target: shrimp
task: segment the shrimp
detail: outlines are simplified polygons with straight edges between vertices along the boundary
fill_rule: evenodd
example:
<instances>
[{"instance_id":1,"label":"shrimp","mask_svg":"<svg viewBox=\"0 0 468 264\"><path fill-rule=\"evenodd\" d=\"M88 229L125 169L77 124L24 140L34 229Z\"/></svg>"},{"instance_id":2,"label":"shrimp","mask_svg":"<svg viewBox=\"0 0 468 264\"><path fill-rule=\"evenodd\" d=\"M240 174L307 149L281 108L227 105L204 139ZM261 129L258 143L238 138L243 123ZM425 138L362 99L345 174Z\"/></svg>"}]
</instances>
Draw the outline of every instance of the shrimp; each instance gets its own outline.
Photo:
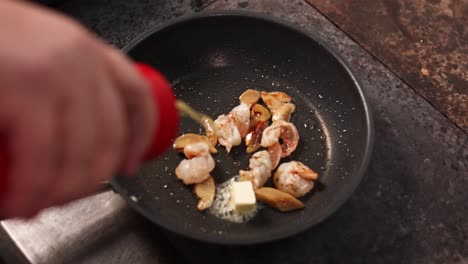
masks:
<instances>
[{"instance_id":1,"label":"shrimp","mask_svg":"<svg viewBox=\"0 0 468 264\"><path fill-rule=\"evenodd\" d=\"M221 145L225 146L228 153L231 151L232 146L236 146L241 144L242 139L238 128L229 116L225 115L220 115L214 122L215 131L217 136L218 136L218 140Z\"/></svg>"},{"instance_id":2,"label":"shrimp","mask_svg":"<svg viewBox=\"0 0 468 264\"><path fill-rule=\"evenodd\" d=\"M261 142L262 147L269 147L276 143L276 142L280 142L280 138L283 142L281 144L281 151L282 149L281 157L285 157L289 156L292 152L296 150L298 143L299 139L299 135L297 130L295 126L291 123L285 121L279 120L281 121L274 122L267 128L263 132Z\"/></svg>"},{"instance_id":3,"label":"shrimp","mask_svg":"<svg viewBox=\"0 0 468 264\"><path fill-rule=\"evenodd\" d=\"M284 163L279 166L273 177L273 181L276 188L282 191L290 194L295 197L299 197L303 196L309 192L314 186L314 180L318 179L318 174L306 166L302 163L297 161L292 161L290 162Z\"/></svg>"},{"instance_id":4,"label":"shrimp","mask_svg":"<svg viewBox=\"0 0 468 264\"><path fill-rule=\"evenodd\" d=\"M242 140L247 134L249 132L250 122L250 106L244 103L242 103L231 110L231 112L227 115L220 115L214 122L214 127L217 135L219 139L220 144L226 147L227 152L230 152L232 146L236 146L241 144Z\"/></svg>"},{"instance_id":5,"label":"shrimp","mask_svg":"<svg viewBox=\"0 0 468 264\"><path fill-rule=\"evenodd\" d=\"M191 184L200 183L204 181L210 177L210 172L215 168L215 162L209 152L209 147L206 143L202 142L198 142L196 143L189 144L184 147L184 153L187 159L182 160L175 170L176 176L186 184L186 185Z\"/></svg>"},{"instance_id":6,"label":"shrimp","mask_svg":"<svg viewBox=\"0 0 468 264\"><path fill-rule=\"evenodd\" d=\"M241 138L245 138L248 132L250 124L250 106L244 103L241 103L241 104L234 108L233 108L229 114L230 117L238 128Z\"/></svg>"},{"instance_id":7,"label":"shrimp","mask_svg":"<svg viewBox=\"0 0 468 264\"><path fill-rule=\"evenodd\" d=\"M269 153L265 151L260 151L255 153L251 158L249 162L249 171L245 171L241 170L239 174L242 180L247 180L252 182L254 188L262 187L265 183L271 176L272 165Z\"/></svg>"},{"instance_id":8,"label":"shrimp","mask_svg":"<svg viewBox=\"0 0 468 264\"><path fill-rule=\"evenodd\" d=\"M273 146L268 147L268 151L272 165L272 170L276 168L278 165L280 161L282 152L281 145L277 142L272 145Z\"/></svg>"}]
</instances>

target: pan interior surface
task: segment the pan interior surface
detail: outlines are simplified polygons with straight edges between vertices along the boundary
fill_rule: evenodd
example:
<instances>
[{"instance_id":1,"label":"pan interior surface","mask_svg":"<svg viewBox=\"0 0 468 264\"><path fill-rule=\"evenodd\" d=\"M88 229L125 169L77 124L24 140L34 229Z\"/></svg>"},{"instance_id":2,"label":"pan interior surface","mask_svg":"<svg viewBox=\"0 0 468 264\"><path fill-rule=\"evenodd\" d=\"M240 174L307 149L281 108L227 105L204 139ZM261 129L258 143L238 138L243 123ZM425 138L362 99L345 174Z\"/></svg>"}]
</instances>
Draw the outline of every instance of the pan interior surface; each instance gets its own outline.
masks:
<instances>
[{"instance_id":1,"label":"pan interior surface","mask_svg":"<svg viewBox=\"0 0 468 264\"><path fill-rule=\"evenodd\" d=\"M128 53L135 60L153 65L165 74L173 84L177 96L198 110L214 118L221 114L226 114L239 103L238 96L248 88L270 91L284 91L293 98L296 108L292 121L296 126L301 137L297 150L288 158L281 161L296 160L301 161L319 173L319 182L311 193L301 199L306 206L304 210L286 213L281 213L266 207L260 210L255 218L245 224L236 224L221 220L207 213L196 211L197 199L190 186L185 186L176 178L174 171L183 156L171 150L158 159L146 164L136 178L115 178L114 183L115 189L125 197L135 196L138 202L128 199L130 204L141 213L160 226L188 237L210 242L228 244L250 244L280 239L299 232L318 223L331 214L351 195L361 179L365 165L368 160L371 134L369 113L360 89L345 66L323 46L305 34L290 27L265 18L235 14L198 16L180 21L149 33L129 46ZM248 170L248 157L243 144L227 154L224 148L218 147L219 153L213 156L216 161L216 169L211 173L218 185L238 173L240 169ZM203 129L190 119L181 118L180 133L204 133ZM267 185L273 185L270 179Z\"/></svg>"}]
</instances>

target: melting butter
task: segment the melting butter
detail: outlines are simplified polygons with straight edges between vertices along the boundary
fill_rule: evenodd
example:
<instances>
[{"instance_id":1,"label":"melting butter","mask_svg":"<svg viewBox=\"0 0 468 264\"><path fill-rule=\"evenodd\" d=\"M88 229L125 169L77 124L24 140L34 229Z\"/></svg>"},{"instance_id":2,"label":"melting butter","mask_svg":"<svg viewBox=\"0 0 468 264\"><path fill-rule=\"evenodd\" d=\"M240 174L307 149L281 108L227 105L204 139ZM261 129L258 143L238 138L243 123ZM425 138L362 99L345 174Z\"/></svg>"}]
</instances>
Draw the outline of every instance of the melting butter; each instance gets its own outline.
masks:
<instances>
[{"instance_id":1,"label":"melting butter","mask_svg":"<svg viewBox=\"0 0 468 264\"><path fill-rule=\"evenodd\" d=\"M209 210L210 213L219 218L225 220L236 223L243 223L247 222L253 218L257 213L259 209L259 205L255 205L253 209L247 212L240 212L236 211L232 202L231 201L231 190L233 183L236 179L236 177L234 177L229 180L217 186L216 191L216 195L213 204Z\"/></svg>"}]
</instances>

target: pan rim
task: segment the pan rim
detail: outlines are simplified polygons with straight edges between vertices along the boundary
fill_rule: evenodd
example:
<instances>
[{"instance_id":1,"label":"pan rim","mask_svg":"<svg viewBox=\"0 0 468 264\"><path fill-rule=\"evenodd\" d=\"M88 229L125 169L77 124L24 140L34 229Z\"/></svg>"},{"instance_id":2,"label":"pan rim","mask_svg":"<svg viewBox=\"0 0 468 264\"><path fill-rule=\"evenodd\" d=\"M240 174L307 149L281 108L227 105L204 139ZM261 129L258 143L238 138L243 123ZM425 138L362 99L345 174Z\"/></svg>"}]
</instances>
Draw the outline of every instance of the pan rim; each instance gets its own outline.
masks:
<instances>
[{"instance_id":1,"label":"pan rim","mask_svg":"<svg viewBox=\"0 0 468 264\"><path fill-rule=\"evenodd\" d=\"M123 187L113 179L111 183L115 191L120 194L133 209L158 226L178 235L196 240L214 244L227 245L249 245L266 243L276 241L299 234L309 229L322 223L338 211L350 198L355 192L361 182L368 167L372 156L374 141L374 120L371 107L361 84L358 80L346 61L333 49L320 38L316 33L306 30L301 27L283 19L270 15L251 11L237 10L216 10L214 11L204 11L197 13L184 16L170 20L160 25L155 26L145 31L128 43L122 50L125 54L129 52L143 41L152 35L162 30L196 20L214 17L224 17L228 16L249 18L261 20L275 24L302 35L310 39L318 44L336 59L345 70L353 82L359 94L363 106L366 123L366 142L364 150L364 154L357 172L354 176L356 180L352 182L350 187L331 208L328 213L323 215L315 221L307 225L299 226L291 232L284 234L277 234L266 237L257 237L246 239L227 239L223 236L216 239L209 235L207 236L195 233L187 233L157 220L143 208L134 203Z\"/></svg>"}]
</instances>

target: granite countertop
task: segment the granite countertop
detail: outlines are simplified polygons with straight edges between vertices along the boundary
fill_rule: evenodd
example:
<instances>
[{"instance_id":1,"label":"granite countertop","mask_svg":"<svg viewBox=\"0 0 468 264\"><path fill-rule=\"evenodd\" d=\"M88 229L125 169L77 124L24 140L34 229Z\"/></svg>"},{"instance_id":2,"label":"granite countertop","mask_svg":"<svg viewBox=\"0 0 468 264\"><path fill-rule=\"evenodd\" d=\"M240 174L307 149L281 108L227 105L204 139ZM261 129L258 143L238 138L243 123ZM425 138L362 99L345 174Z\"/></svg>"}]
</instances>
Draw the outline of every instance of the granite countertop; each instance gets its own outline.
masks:
<instances>
[{"instance_id":1,"label":"granite countertop","mask_svg":"<svg viewBox=\"0 0 468 264\"><path fill-rule=\"evenodd\" d=\"M244 9L265 13L285 19L322 37L326 43L344 57L360 81L374 109L376 136L373 158L363 181L351 199L341 209L325 222L299 235L282 241L251 247L229 247L210 245L167 234L174 255L166 263L220 263L316 263L442 263L453 264L468 263L468 191L468 135L384 65L331 22L309 3L321 1L290 0L286 1L262 0L220 0L216 1L200 0L155 1L141 0L130 1L122 0L70 0L59 5L58 9L73 17L117 47L122 47L141 32L172 18L206 9ZM160 238L148 244L167 243Z\"/></svg>"},{"instance_id":2,"label":"granite countertop","mask_svg":"<svg viewBox=\"0 0 468 264\"><path fill-rule=\"evenodd\" d=\"M431 0L357 0L353 1L341 0L330 1L318 0L306 0L325 15L367 50L386 65L390 70L407 83L417 92L466 132L468 132L468 31L467 25L468 15L468 1L460 0L451 1Z\"/></svg>"}]
</instances>

